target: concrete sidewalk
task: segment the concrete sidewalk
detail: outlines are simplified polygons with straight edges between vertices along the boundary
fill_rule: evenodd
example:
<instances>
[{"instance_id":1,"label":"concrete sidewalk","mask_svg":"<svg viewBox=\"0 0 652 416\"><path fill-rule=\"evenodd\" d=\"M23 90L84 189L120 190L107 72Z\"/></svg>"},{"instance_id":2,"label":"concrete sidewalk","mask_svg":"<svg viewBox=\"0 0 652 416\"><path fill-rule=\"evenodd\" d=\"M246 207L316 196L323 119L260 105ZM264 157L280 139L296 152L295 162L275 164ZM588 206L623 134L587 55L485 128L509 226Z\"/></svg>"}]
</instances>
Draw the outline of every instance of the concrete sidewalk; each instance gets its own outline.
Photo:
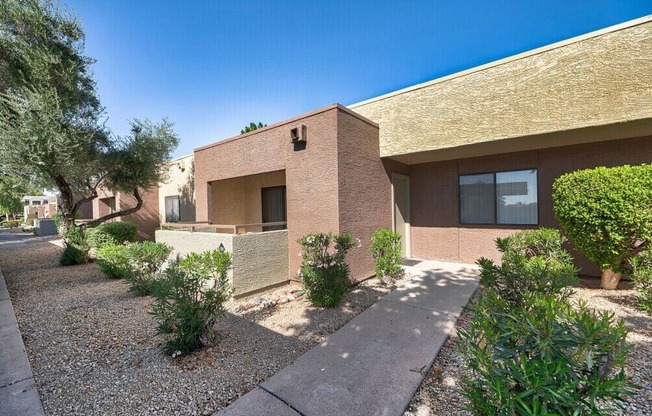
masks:
<instances>
[{"instance_id":1,"label":"concrete sidewalk","mask_svg":"<svg viewBox=\"0 0 652 416\"><path fill-rule=\"evenodd\" d=\"M27 415L44 415L43 407L36 389L31 367L28 359L9 295L4 277L0 269L0 416ZM4 248L22 246L26 245L10 234L8 230L0 230L0 256L8 255Z\"/></svg>"},{"instance_id":2,"label":"concrete sidewalk","mask_svg":"<svg viewBox=\"0 0 652 416\"><path fill-rule=\"evenodd\" d=\"M403 413L450 333L463 309L477 288L478 282L477 268L473 265L423 261L410 261L407 271L415 277L389 294L330 336L321 344L311 349L258 387L218 413L225 416L267 415L271 416L364 415L395 416Z\"/></svg>"}]
</instances>

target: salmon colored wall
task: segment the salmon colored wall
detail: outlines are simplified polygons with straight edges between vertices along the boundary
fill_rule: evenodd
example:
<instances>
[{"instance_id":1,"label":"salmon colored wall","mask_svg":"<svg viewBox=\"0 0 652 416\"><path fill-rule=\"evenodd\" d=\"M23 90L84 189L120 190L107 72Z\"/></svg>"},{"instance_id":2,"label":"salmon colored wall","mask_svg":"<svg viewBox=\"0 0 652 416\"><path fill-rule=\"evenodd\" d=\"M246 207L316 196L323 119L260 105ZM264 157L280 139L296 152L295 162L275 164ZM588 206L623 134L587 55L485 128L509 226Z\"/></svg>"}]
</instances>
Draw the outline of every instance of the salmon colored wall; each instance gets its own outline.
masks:
<instances>
[{"instance_id":1,"label":"salmon colored wall","mask_svg":"<svg viewBox=\"0 0 652 416\"><path fill-rule=\"evenodd\" d=\"M392 207L391 190L391 181L380 159L379 152L378 127L346 112L339 112L338 117L338 164L339 216L341 232L351 232L353 236L361 240L361 247L353 247L347 258L352 278L360 280L374 275L374 263L369 250L373 232L380 228L391 228L391 211Z\"/></svg>"},{"instance_id":2,"label":"salmon colored wall","mask_svg":"<svg viewBox=\"0 0 652 416\"><path fill-rule=\"evenodd\" d=\"M319 232L340 232L338 209L337 121L338 109L333 109L302 120L294 125L288 126L286 144L288 148L286 169L289 265L289 277L294 279L301 264L301 258L297 254L302 250L297 240L305 234ZM289 141L289 128L300 127L301 123L307 126L307 141L304 149L295 148Z\"/></svg>"},{"instance_id":3,"label":"salmon colored wall","mask_svg":"<svg viewBox=\"0 0 652 416\"><path fill-rule=\"evenodd\" d=\"M650 163L652 159L652 137L643 137L514 153L413 165L410 167L411 185L411 216L412 256L416 258L456 261L471 263L482 255L496 260L500 257L494 245L495 237L504 237L520 229L538 228L534 226L515 227L511 226L465 226L459 224L458 175L465 174L534 168L538 169L539 226L559 227L552 213L552 184L557 177L571 171L599 166L616 166L626 164ZM583 256L574 252L577 264L585 274L599 275L599 269Z\"/></svg>"},{"instance_id":4,"label":"salmon colored wall","mask_svg":"<svg viewBox=\"0 0 652 416\"><path fill-rule=\"evenodd\" d=\"M285 179L285 171L272 172L211 182L212 206L212 224L249 224L262 222L262 212L261 189L265 187L281 186L286 184Z\"/></svg>"},{"instance_id":5,"label":"salmon colored wall","mask_svg":"<svg viewBox=\"0 0 652 416\"><path fill-rule=\"evenodd\" d=\"M154 240L155 231L160 225L159 218L158 203L158 186L155 186L146 191L140 190L140 193L143 200L143 205L140 210L132 214L122 217L117 217L116 221L122 220L134 223L138 226L137 240ZM98 193L98 197L93 200L93 218L98 218L109 213L108 207L100 199L116 197L116 210L122 210L131 208L136 206L137 202L133 195L119 192L114 195L111 191L101 190Z\"/></svg>"},{"instance_id":6,"label":"salmon colored wall","mask_svg":"<svg viewBox=\"0 0 652 416\"><path fill-rule=\"evenodd\" d=\"M308 114L231 139L200 148L195 150L195 186L197 198L197 220L233 223L232 219L245 218L239 223L253 223L261 221L260 187L286 185L289 259L289 278L294 278L301 263L299 238L308 233L352 231L355 236L367 241L365 247L355 249L350 258L352 276L356 281L373 275L368 248L372 228L389 225L391 217L388 176L379 158L377 125L357 116L339 105L331 105ZM304 146L291 143L290 131L303 125L307 130L307 141ZM220 195L232 195L232 201L226 202Z\"/></svg>"}]
</instances>

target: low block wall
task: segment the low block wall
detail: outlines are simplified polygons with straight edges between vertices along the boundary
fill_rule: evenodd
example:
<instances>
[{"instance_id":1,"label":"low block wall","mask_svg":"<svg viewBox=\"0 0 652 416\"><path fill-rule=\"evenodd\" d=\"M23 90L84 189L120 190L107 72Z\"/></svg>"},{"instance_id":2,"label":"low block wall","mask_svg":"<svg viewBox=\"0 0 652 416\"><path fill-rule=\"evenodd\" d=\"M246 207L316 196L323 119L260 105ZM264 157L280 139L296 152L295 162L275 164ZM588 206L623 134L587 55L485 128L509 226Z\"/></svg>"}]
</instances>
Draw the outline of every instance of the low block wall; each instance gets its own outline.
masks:
<instances>
[{"instance_id":1,"label":"low block wall","mask_svg":"<svg viewBox=\"0 0 652 416\"><path fill-rule=\"evenodd\" d=\"M275 231L260 233L251 233L239 235L217 233L161 230L156 230L156 241L168 244L173 247L173 256L179 255L184 256L192 252L199 253L219 248L220 244L224 245L226 251L232 253L233 259L233 267L228 273L235 291L234 296L239 297L270 287L284 283L288 281L288 238L286 230Z\"/></svg>"}]
</instances>

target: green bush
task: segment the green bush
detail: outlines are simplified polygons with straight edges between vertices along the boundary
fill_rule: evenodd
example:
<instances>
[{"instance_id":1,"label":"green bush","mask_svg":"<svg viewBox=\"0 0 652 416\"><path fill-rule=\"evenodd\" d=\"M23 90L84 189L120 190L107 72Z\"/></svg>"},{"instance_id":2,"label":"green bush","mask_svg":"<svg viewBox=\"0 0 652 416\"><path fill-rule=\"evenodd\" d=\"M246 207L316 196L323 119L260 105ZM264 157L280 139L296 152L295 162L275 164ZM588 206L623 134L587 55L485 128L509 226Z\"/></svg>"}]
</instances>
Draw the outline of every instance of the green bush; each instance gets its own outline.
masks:
<instances>
[{"instance_id":1,"label":"green bush","mask_svg":"<svg viewBox=\"0 0 652 416\"><path fill-rule=\"evenodd\" d=\"M503 253L500 265L496 265L493 261L481 257L477 262L480 267L481 284L498 292L502 297L515 304L520 305L530 296L543 295L564 298L571 294L570 286L577 282L577 270L572 263L573 259L570 255L562 246L564 239L557 230L546 228L535 230L527 230L518 232L504 239L496 238L496 245L499 251Z\"/></svg>"},{"instance_id":2,"label":"green bush","mask_svg":"<svg viewBox=\"0 0 652 416\"><path fill-rule=\"evenodd\" d=\"M634 387L624 373L624 363L628 348L624 343L627 331L621 320L616 322L613 313L593 313L582 303L575 310L568 301L548 296L535 296L528 305L513 306L490 290L483 293L476 304L470 308L474 318L469 327L459 331L466 366L472 371L472 376L465 378L462 384L463 394L470 400L469 410L476 415L608 415L613 411L606 405L613 401L619 408L626 395L634 395Z\"/></svg>"},{"instance_id":3,"label":"green bush","mask_svg":"<svg viewBox=\"0 0 652 416\"><path fill-rule=\"evenodd\" d=\"M137 230L137 226L132 223L124 221L115 221L113 222L103 223L97 227L88 229L85 232L85 237L89 246L95 248L100 248L106 245L113 244L122 244L126 242L131 242L135 241Z\"/></svg>"},{"instance_id":4,"label":"green bush","mask_svg":"<svg viewBox=\"0 0 652 416\"><path fill-rule=\"evenodd\" d=\"M18 227L22 224L22 220L5 220L1 222L1 225L6 228L14 228Z\"/></svg>"},{"instance_id":5,"label":"green bush","mask_svg":"<svg viewBox=\"0 0 652 416\"><path fill-rule=\"evenodd\" d=\"M337 305L350 285L349 272L348 266L345 261L346 254L355 244L353 237L348 233L340 235L317 233L305 235L297 241L302 245L302 253L303 259L298 278L303 283L307 298L315 305L329 307Z\"/></svg>"},{"instance_id":6,"label":"green bush","mask_svg":"<svg viewBox=\"0 0 652 416\"><path fill-rule=\"evenodd\" d=\"M403 257L402 254L401 235L389 229L379 229L374 232L370 249L373 258L375 262L375 270L376 276L382 280L386 278L392 280L400 275Z\"/></svg>"},{"instance_id":7,"label":"green bush","mask_svg":"<svg viewBox=\"0 0 652 416\"><path fill-rule=\"evenodd\" d=\"M126 221L114 221L101 224L98 228L102 229L102 230L115 238L119 243L130 242L134 242L136 238L138 230L136 224Z\"/></svg>"},{"instance_id":8,"label":"green bush","mask_svg":"<svg viewBox=\"0 0 652 416\"><path fill-rule=\"evenodd\" d=\"M88 258L87 253L83 250L74 245L66 245L61 253L59 258L59 262L61 266L69 266L88 263Z\"/></svg>"},{"instance_id":9,"label":"green bush","mask_svg":"<svg viewBox=\"0 0 652 416\"><path fill-rule=\"evenodd\" d=\"M189 353L213 342L215 321L225 310L223 304L231 296L232 292L227 272L231 265L231 255L216 250L200 254L191 254L181 260L173 261L165 271L161 279L156 280L153 291L155 299L152 312L158 321L157 334L172 334L171 338L164 346L166 353L176 356Z\"/></svg>"},{"instance_id":10,"label":"green bush","mask_svg":"<svg viewBox=\"0 0 652 416\"><path fill-rule=\"evenodd\" d=\"M172 248L166 244L146 241L139 243L133 243L126 246L127 250L126 254L129 260L129 273L124 277L130 285L130 289L138 296L143 296L151 294L152 288L157 275L165 261L169 258Z\"/></svg>"},{"instance_id":11,"label":"green bush","mask_svg":"<svg viewBox=\"0 0 652 416\"><path fill-rule=\"evenodd\" d=\"M120 244L109 244L103 246L97 250L97 262L101 269L108 277L115 278L125 278L130 272L128 250L127 246Z\"/></svg>"},{"instance_id":12,"label":"green bush","mask_svg":"<svg viewBox=\"0 0 652 416\"><path fill-rule=\"evenodd\" d=\"M650 314L652 314L652 251L647 251L637 254L639 255L632 260L632 271L631 276L638 294L638 299L640 308Z\"/></svg>"},{"instance_id":13,"label":"green bush","mask_svg":"<svg viewBox=\"0 0 652 416\"><path fill-rule=\"evenodd\" d=\"M88 253L89 248L84 239L84 232L80 227L72 226L63 233L65 247L60 256L59 261L62 266L67 266L81 264L85 264L89 262Z\"/></svg>"},{"instance_id":14,"label":"green bush","mask_svg":"<svg viewBox=\"0 0 652 416\"><path fill-rule=\"evenodd\" d=\"M601 270L612 269L619 272L626 272L630 259L649 245L652 238L652 163L637 166L601 167L573 172L561 176L553 183L553 211L563 230L575 248L599 266Z\"/></svg>"}]
</instances>

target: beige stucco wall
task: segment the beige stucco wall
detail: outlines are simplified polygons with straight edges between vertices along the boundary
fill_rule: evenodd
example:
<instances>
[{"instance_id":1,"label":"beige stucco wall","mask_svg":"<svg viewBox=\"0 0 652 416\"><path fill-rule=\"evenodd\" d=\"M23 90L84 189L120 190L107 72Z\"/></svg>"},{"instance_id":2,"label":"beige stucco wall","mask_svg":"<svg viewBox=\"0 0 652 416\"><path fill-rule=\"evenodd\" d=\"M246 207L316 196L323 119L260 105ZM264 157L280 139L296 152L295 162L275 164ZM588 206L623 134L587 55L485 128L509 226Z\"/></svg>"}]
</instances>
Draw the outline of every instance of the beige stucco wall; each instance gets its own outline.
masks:
<instances>
[{"instance_id":1,"label":"beige stucco wall","mask_svg":"<svg viewBox=\"0 0 652 416\"><path fill-rule=\"evenodd\" d=\"M285 170L216 181L210 183L212 203L211 221L215 224L249 224L262 222L262 213L261 188L285 185Z\"/></svg>"},{"instance_id":2,"label":"beige stucco wall","mask_svg":"<svg viewBox=\"0 0 652 416\"><path fill-rule=\"evenodd\" d=\"M634 22L557 44L490 64L353 105L348 107L380 125L380 153L408 163L420 163L428 160L396 157L401 155L466 146L477 143L606 125L651 119L652 112L652 16ZM595 135L570 136L556 142L556 136L544 136L532 142L532 148L557 146L597 140ZM477 155L527 149L522 147L523 141L505 141L505 146L484 149ZM431 160L443 160L441 151ZM451 154L449 159L464 157L458 154ZM602 140L618 138L611 135Z\"/></svg>"},{"instance_id":3,"label":"beige stucco wall","mask_svg":"<svg viewBox=\"0 0 652 416\"><path fill-rule=\"evenodd\" d=\"M165 197L178 195L180 199L180 222L191 222L195 221L195 204L194 181L194 156L193 154L173 160L166 164L167 178L165 182L159 183L159 214L161 223L165 223Z\"/></svg>"},{"instance_id":4,"label":"beige stucco wall","mask_svg":"<svg viewBox=\"0 0 652 416\"><path fill-rule=\"evenodd\" d=\"M224 245L226 251L232 253L233 257L232 269L227 273L234 289L234 296L239 297L270 287L279 285L288 281L288 253L287 234L286 230L258 233L250 233L242 235L181 231L156 230L156 241L168 244L173 247L172 257L183 256L193 252L198 253L218 249L220 244Z\"/></svg>"},{"instance_id":5,"label":"beige stucco wall","mask_svg":"<svg viewBox=\"0 0 652 416\"><path fill-rule=\"evenodd\" d=\"M235 291L234 296L239 297L267 288L288 282L288 230L280 230L261 233L250 233L234 236L233 263L233 279Z\"/></svg>"}]
</instances>

